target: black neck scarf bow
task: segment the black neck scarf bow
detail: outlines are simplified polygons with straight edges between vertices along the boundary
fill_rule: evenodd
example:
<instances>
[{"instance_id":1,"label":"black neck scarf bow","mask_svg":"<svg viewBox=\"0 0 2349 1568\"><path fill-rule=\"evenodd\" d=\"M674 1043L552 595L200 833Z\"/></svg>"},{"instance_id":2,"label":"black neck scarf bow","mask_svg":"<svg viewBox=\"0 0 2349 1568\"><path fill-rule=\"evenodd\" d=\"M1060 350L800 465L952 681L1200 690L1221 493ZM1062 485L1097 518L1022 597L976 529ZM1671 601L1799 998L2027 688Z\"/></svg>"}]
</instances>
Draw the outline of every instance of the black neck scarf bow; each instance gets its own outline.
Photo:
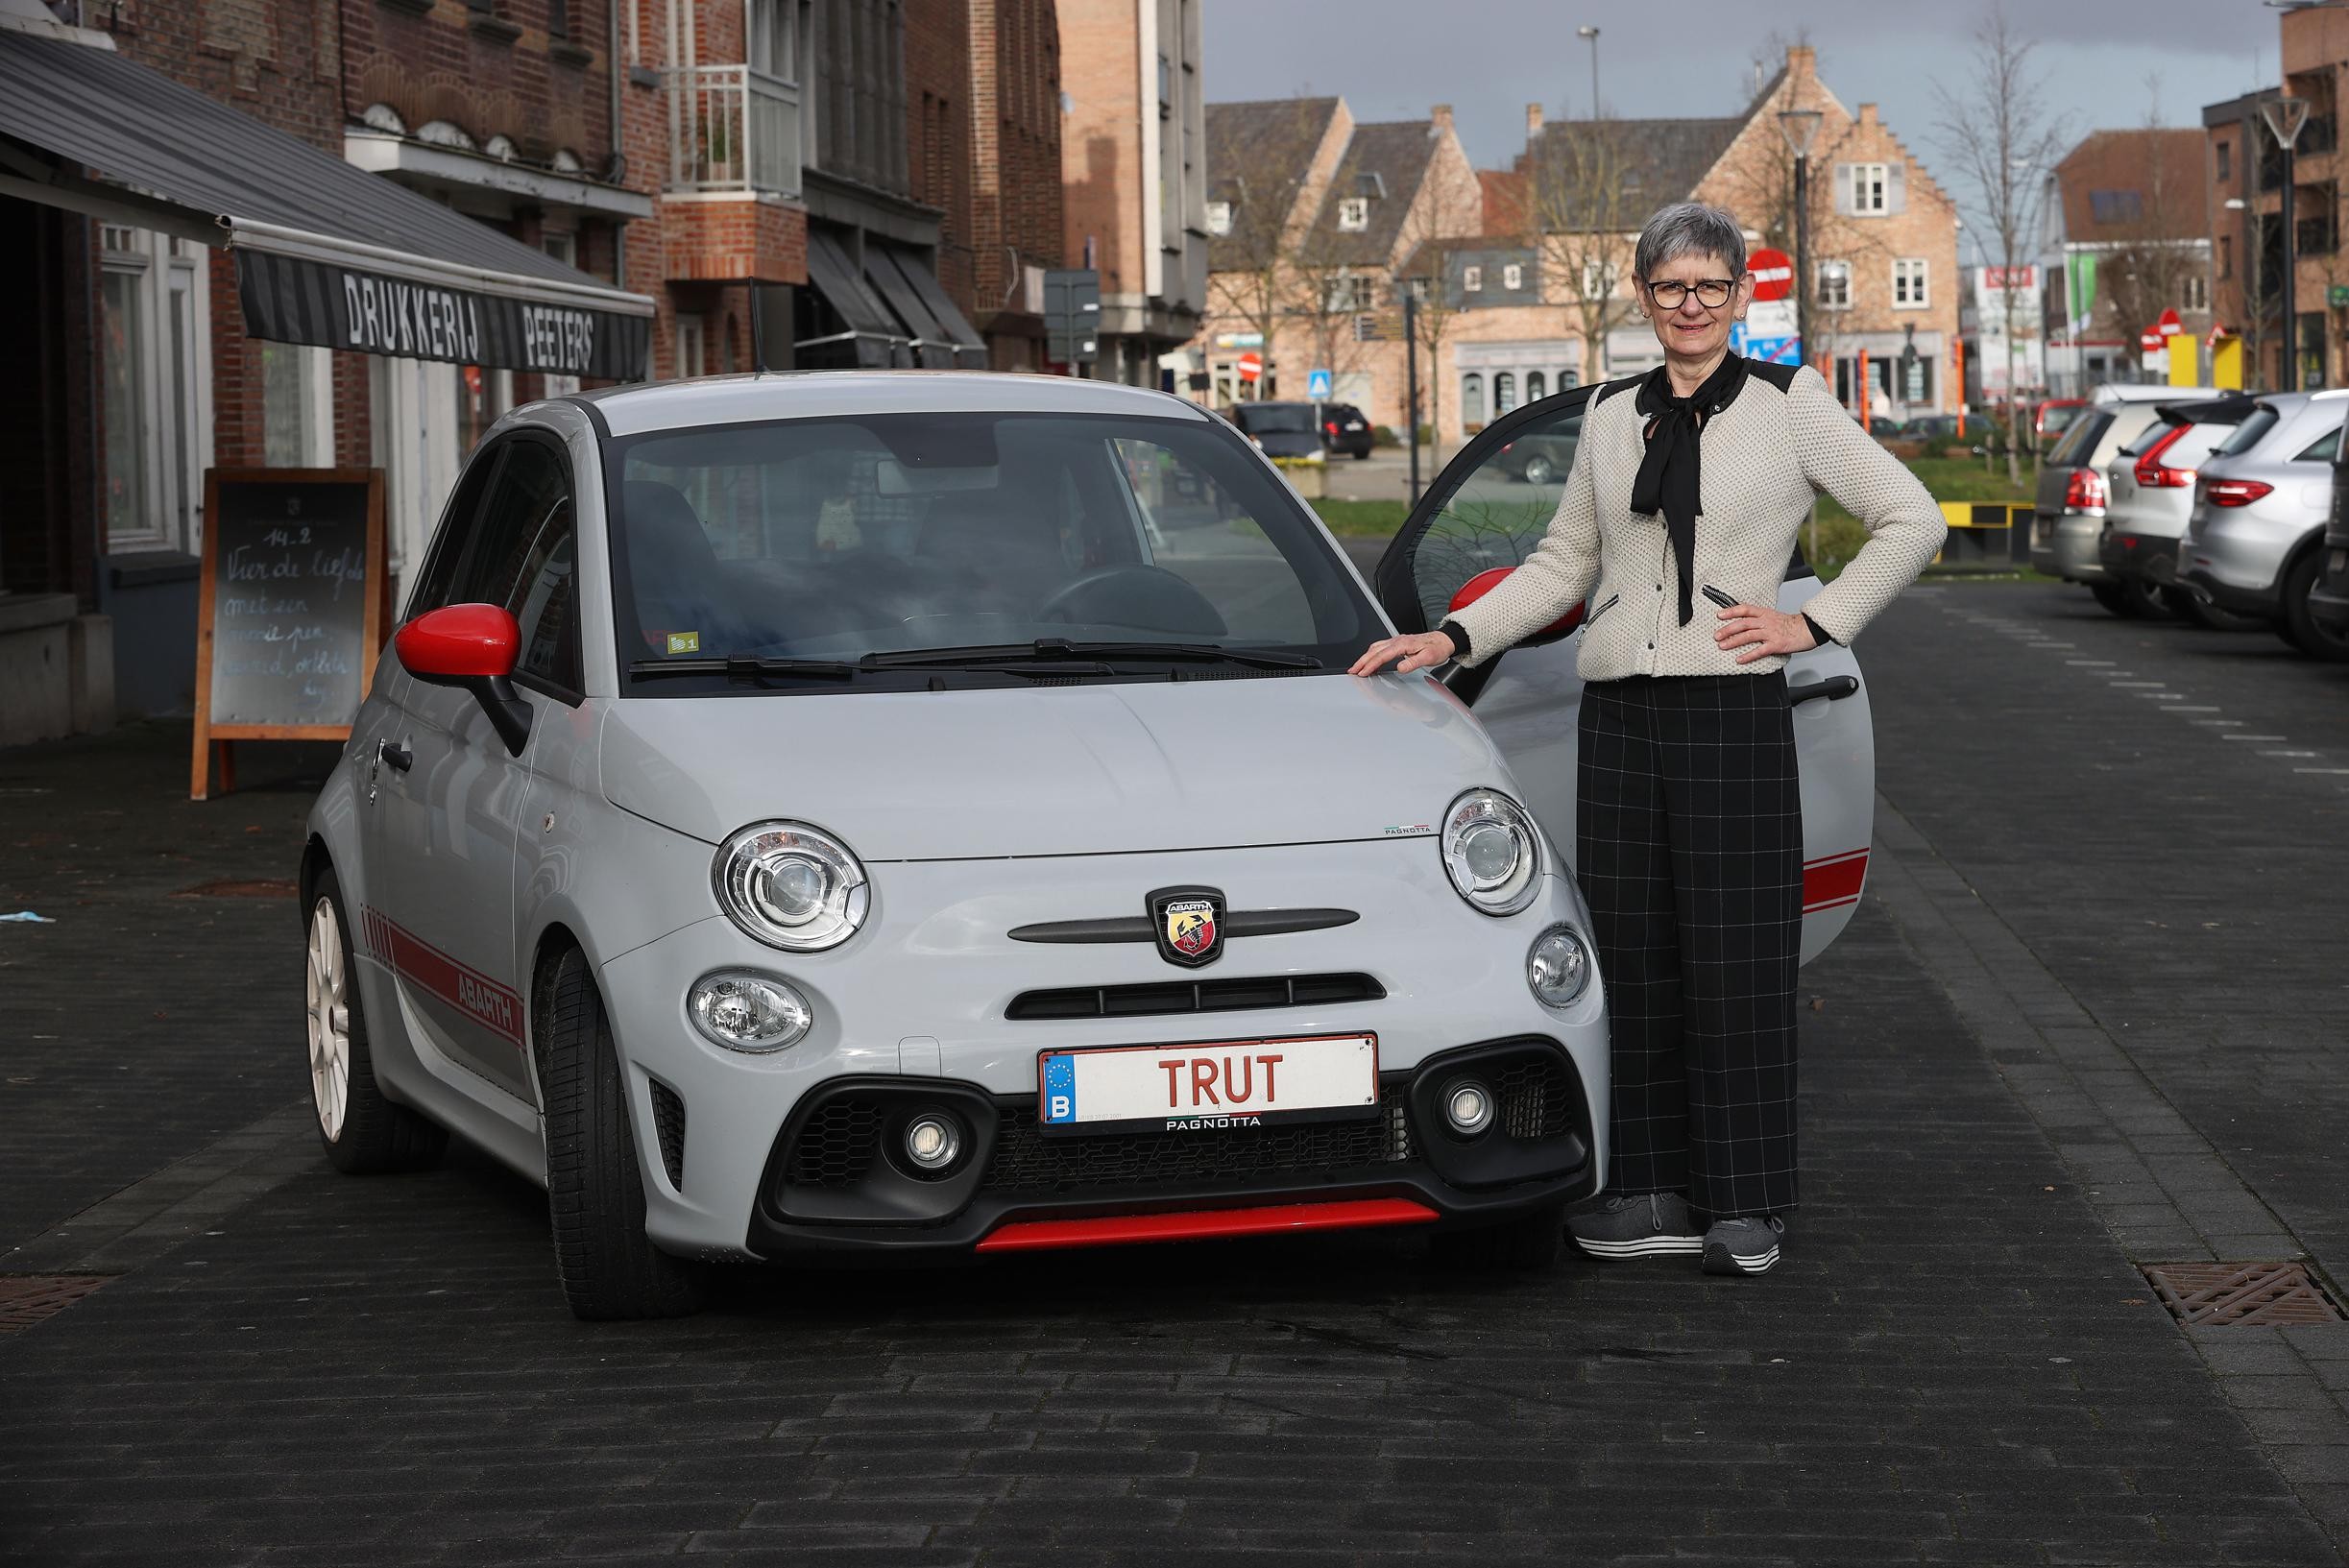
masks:
<instances>
[{"instance_id":1,"label":"black neck scarf bow","mask_svg":"<svg viewBox=\"0 0 2349 1568\"><path fill-rule=\"evenodd\" d=\"M1661 510L1678 570L1678 622L1685 626L1692 618L1694 524L1701 508L1700 437L1703 424L1726 408L1739 393L1747 374L1744 357L1730 353L1694 394L1684 398L1673 396L1668 367L1658 366L1638 386L1635 408L1647 422L1645 448L1629 502L1634 513L1652 518Z\"/></svg>"}]
</instances>

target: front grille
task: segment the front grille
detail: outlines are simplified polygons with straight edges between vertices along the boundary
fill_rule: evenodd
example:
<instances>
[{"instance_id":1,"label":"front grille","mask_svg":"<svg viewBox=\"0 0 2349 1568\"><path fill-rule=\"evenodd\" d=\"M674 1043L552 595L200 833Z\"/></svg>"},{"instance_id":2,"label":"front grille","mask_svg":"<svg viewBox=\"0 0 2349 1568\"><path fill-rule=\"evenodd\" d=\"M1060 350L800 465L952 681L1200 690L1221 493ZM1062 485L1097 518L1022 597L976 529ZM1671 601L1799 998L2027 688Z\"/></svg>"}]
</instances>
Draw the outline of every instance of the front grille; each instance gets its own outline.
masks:
<instances>
[{"instance_id":1,"label":"front grille","mask_svg":"<svg viewBox=\"0 0 2349 1568\"><path fill-rule=\"evenodd\" d=\"M1573 1097L1564 1063L1548 1056L1513 1065L1495 1075L1495 1091L1499 1101L1503 1131L1511 1138L1529 1141L1573 1130Z\"/></svg>"},{"instance_id":2,"label":"front grille","mask_svg":"<svg viewBox=\"0 0 2349 1568\"><path fill-rule=\"evenodd\" d=\"M837 1189L855 1186L868 1174L878 1151L884 1116L881 1104L873 1099L852 1095L831 1100L813 1115L800 1132L791 1151L787 1180L790 1185L808 1188Z\"/></svg>"},{"instance_id":3,"label":"front grille","mask_svg":"<svg viewBox=\"0 0 2349 1568\"><path fill-rule=\"evenodd\" d=\"M1253 978L1239 977L1029 991L1013 998L1005 1016L1015 1021L1111 1018L1320 1005L1381 1000L1386 994L1381 983L1366 974L1332 974Z\"/></svg>"},{"instance_id":4,"label":"front grille","mask_svg":"<svg viewBox=\"0 0 2349 1568\"><path fill-rule=\"evenodd\" d=\"M1412 1158L1404 1088L1392 1084L1383 1089L1377 1117L1363 1120L1271 1126L1254 1130L1220 1129L1212 1133L1044 1137L1039 1131L1033 1104L1006 1107L1001 1111L997 1141L981 1185L983 1192L1032 1196L1208 1180L1241 1181L1290 1174L1355 1170Z\"/></svg>"},{"instance_id":5,"label":"front grille","mask_svg":"<svg viewBox=\"0 0 2349 1568\"><path fill-rule=\"evenodd\" d=\"M679 1095L666 1084L654 1080L650 1084L656 1134L666 1174L672 1188L681 1191L684 1145L686 1126L685 1107Z\"/></svg>"}]
</instances>

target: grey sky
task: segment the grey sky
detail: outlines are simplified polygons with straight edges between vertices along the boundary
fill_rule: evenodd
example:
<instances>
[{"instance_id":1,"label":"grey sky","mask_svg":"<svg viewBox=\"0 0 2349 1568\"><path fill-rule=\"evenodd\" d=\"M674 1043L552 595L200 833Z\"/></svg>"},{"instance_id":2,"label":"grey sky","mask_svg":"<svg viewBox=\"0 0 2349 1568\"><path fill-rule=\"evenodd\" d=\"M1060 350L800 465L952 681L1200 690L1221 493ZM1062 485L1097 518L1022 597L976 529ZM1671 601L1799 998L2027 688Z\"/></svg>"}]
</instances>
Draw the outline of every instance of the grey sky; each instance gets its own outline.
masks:
<instances>
[{"instance_id":1,"label":"grey sky","mask_svg":"<svg viewBox=\"0 0 2349 1568\"><path fill-rule=\"evenodd\" d=\"M1971 33L1989 10L1989 0L1203 0L1205 88L1209 102L1278 97L1302 91L1342 94L1361 120L1423 118L1432 103L1450 102L1467 153L1481 166L1505 166L1522 145L1525 104L1540 100L1550 115L1590 113L1590 47L1575 35L1579 24L1599 26L1600 94L1609 112L1633 118L1735 113L1750 98L1753 60L1772 33L1807 35L1828 85L1847 107L1876 101L1892 129L1945 180L1955 173L1936 157L1932 81L1957 88L1967 82ZM2144 124L2152 104L2145 78L2158 73L2163 122L2198 126L2200 108L2273 79L2278 56L2278 14L2254 0L2032 0L2007 8L2016 30L2038 43L2034 60L2047 86L2047 105L2076 132Z\"/></svg>"}]
</instances>

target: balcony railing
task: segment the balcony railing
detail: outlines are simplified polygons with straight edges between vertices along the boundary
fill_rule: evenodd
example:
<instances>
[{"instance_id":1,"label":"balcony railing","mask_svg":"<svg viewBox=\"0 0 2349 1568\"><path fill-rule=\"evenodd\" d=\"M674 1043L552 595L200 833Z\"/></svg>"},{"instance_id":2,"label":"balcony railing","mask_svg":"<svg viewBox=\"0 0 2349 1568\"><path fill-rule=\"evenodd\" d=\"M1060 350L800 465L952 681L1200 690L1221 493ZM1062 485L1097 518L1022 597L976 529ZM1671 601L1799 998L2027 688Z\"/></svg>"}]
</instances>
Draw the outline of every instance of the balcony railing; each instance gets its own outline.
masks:
<instances>
[{"instance_id":1,"label":"balcony railing","mask_svg":"<svg viewBox=\"0 0 2349 1568\"><path fill-rule=\"evenodd\" d=\"M739 64L674 68L666 72L670 122L671 164L667 188L683 191L745 191L792 197L800 194L802 163L799 86Z\"/></svg>"}]
</instances>

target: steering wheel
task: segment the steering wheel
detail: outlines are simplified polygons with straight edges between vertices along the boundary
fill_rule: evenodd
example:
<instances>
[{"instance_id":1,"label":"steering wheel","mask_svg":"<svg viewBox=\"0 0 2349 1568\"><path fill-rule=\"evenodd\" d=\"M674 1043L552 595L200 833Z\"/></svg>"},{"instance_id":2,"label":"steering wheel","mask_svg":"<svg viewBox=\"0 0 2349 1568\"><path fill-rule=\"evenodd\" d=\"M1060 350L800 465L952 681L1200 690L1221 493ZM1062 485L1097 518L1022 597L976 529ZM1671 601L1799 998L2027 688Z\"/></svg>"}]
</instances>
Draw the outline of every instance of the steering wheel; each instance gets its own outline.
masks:
<instances>
[{"instance_id":1,"label":"steering wheel","mask_svg":"<svg viewBox=\"0 0 2349 1568\"><path fill-rule=\"evenodd\" d=\"M1107 566L1083 572L1050 594L1034 612L1039 620L1077 621L1199 636L1223 637L1229 631L1216 607L1195 586L1181 576L1153 566L1128 563Z\"/></svg>"}]
</instances>

